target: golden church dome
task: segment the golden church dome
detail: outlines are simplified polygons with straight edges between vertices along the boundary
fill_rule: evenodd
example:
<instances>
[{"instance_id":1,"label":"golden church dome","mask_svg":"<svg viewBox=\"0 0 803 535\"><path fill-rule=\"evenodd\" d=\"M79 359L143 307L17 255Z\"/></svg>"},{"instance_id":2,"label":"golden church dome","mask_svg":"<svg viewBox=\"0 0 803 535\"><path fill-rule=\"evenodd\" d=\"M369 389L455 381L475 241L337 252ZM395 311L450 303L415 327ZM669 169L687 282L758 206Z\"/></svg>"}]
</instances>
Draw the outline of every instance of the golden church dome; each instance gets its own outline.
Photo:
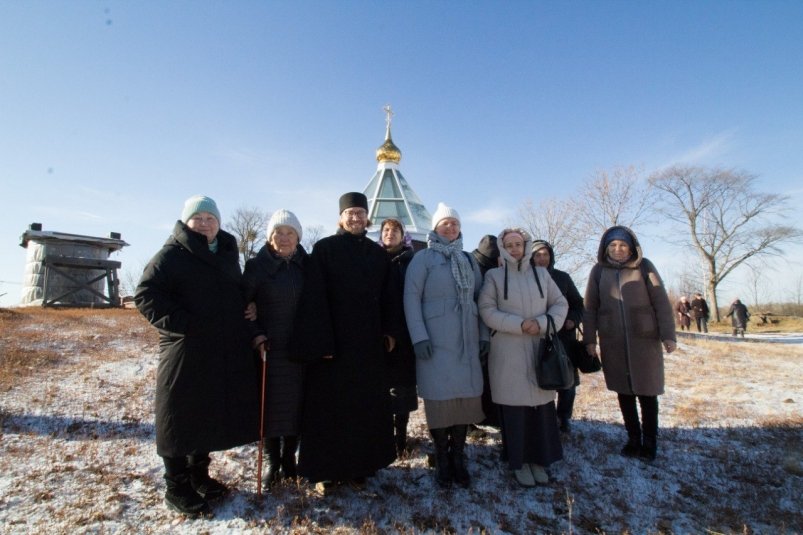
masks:
<instances>
[{"instance_id":1,"label":"golden church dome","mask_svg":"<svg viewBox=\"0 0 803 535\"><path fill-rule=\"evenodd\" d=\"M387 115L386 123L387 123L385 142L376 150L376 159L378 162L389 161L399 164L401 157L401 150L393 143L391 135L391 120L392 112L390 106L386 106L384 109Z\"/></svg>"}]
</instances>

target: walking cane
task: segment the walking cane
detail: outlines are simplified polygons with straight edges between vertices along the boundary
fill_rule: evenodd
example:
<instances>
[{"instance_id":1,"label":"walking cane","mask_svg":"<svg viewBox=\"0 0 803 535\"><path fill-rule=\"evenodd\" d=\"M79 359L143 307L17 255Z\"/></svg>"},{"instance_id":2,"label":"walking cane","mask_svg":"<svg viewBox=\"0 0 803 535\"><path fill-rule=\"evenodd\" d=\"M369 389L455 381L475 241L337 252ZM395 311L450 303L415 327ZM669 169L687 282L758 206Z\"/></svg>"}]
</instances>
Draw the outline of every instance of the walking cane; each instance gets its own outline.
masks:
<instances>
[{"instance_id":1,"label":"walking cane","mask_svg":"<svg viewBox=\"0 0 803 535\"><path fill-rule=\"evenodd\" d=\"M258 454L257 479L257 497L261 499L262 495L262 485L261 481L262 477L263 448L264 442L264 422L265 400L266 374L267 363L266 358L266 352L264 344L260 344L260 355L262 362L262 376L261 385L260 408L260 432Z\"/></svg>"}]
</instances>

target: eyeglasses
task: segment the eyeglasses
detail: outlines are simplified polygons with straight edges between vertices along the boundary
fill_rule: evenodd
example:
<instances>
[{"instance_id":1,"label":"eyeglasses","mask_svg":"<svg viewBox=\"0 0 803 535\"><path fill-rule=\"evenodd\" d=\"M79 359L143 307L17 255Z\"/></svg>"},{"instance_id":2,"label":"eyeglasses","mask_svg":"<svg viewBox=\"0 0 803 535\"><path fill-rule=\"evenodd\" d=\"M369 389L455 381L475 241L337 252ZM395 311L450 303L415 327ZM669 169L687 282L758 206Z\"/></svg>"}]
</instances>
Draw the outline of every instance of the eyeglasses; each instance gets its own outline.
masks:
<instances>
[{"instance_id":1,"label":"eyeglasses","mask_svg":"<svg viewBox=\"0 0 803 535\"><path fill-rule=\"evenodd\" d=\"M363 218L367 217L367 210L360 208L355 209L347 209L342 212L346 217L353 218Z\"/></svg>"}]
</instances>

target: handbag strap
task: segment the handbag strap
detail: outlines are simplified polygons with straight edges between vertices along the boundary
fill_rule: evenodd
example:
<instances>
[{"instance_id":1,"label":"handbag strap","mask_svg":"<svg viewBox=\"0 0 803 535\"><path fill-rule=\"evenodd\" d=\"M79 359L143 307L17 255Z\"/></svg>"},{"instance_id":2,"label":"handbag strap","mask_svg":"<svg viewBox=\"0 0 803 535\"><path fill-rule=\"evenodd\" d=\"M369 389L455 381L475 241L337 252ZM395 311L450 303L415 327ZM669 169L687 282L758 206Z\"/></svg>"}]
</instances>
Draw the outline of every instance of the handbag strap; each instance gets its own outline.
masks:
<instances>
[{"instance_id":1,"label":"handbag strap","mask_svg":"<svg viewBox=\"0 0 803 535\"><path fill-rule=\"evenodd\" d=\"M547 319L547 337L550 337L550 329L551 327L552 335L557 335L557 330L553 319L551 315L548 314L546 315Z\"/></svg>"}]
</instances>

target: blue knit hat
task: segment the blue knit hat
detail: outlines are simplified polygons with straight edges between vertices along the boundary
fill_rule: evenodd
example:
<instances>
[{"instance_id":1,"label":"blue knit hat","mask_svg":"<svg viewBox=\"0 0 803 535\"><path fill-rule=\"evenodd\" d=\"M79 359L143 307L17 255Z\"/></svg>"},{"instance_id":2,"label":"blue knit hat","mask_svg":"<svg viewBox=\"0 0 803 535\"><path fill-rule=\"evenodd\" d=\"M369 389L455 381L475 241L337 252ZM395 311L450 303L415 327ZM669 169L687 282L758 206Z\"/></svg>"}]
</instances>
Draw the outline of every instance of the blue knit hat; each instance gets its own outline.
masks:
<instances>
[{"instance_id":1,"label":"blue knit hat","mask_svg":"<svg viewBox=\"0 0 803 535\"><path fill-rule=\"evenodd\" d=\"M628 244L628 245L632 251L634 249L634 245L632 237L624 228L618 227L614 227L606 233L604 246L607 247L612 241L617 240L623 241Z\"/></svg>"},{"instance_id":2,"label":"blue knit hat","mask_svg":"<svg viewBox=\"0 0 803 535\"><path fill-rule=\"evenodd\" d=\"M214 200L209 197L201 195L195 195L185 201L181 217L181 221L186 224L193 215L202 212L207 212L212 214L217 220L220 225L221 220L220 213Z\"/></svg>"}]
</instances>

